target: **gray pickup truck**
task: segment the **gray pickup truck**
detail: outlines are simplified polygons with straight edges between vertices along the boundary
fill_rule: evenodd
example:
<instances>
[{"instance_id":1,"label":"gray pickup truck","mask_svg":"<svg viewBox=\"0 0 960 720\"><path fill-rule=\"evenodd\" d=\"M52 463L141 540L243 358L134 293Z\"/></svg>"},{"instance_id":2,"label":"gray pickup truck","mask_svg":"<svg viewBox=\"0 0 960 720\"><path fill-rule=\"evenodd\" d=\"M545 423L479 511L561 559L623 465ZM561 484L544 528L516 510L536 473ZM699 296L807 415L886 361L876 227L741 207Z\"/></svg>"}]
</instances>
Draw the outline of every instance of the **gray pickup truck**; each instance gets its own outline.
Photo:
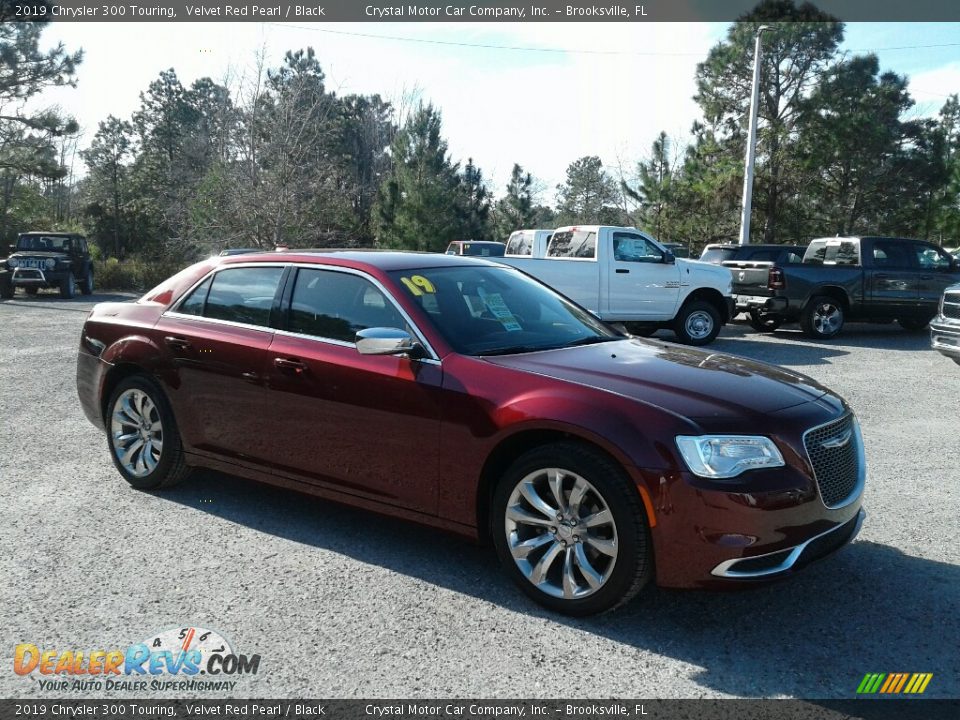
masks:
<instances>
[{"instance_id":1,"label":"gray pickup truck","mask_svg":"<svg viewBox=\"0 0 960 720\"><path fill-rule=\"evenodd\" d=\"M806 335L815 338L830 338L840 333L845 321L890 322L895 320L908 331L921 331L937 313L938 303L946 287L960 281L960 260L931 243L913 239L865 236L824 238L811 241L799 264L777 264L733 271L733 292L738 307L750 312L753 326L759 330L773 331L786 322L799 322Z\"/></svg>"}]
</instances>

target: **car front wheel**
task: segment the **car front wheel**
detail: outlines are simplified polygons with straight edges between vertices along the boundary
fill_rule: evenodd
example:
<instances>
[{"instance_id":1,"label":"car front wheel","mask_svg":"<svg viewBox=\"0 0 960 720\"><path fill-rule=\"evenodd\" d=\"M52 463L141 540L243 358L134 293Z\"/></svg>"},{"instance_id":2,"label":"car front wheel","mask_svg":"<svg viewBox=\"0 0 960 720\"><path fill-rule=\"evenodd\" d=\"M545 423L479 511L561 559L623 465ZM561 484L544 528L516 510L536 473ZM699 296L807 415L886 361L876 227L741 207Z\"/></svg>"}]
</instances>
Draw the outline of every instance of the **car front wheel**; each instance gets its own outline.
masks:
<instances>
[{"instance_id":1,"label":"car front wheel","mask_svg":"<svg viewBox=\"0 0 960 720\"><path fill-rule=\"evenodd\" d=\"M704 301L693 301L685 304L681 309L674 322L674 331L681 343L697 346L706 345L713 341L719 333L721 325L721 318L719 313L713 305Z\"/></svg>"},{"instance_id":2,"label":"car front wheel","mask_svg":"<svg viewBox=\"0 0 960 720\"><path fill-rule=\"evenodd\" d=\"M146 375L135 375L120 382L113 392L107 406L108 443L112 460L124 479L134 487L147 490L172 486L186 477L191 471L185 462L182 446L174 418L161 389Z\"/></svg>"},{"instance_id":3,"label":"car front wheel","mask_svg":"<svg viewBox=\"0 0 960 720\"><path fill-rule=\"evenodd\" d=\"M570 443L558 443L534 449L517 459L494 492L491 517L491 533L502 565L520 588L537 602L553 610L575 616L598 613L624 604L637 594L653 574L651 543L643 504L622 468L603 454L588 447Z\"/></svg>"},{"instance_id":4,"label":"car front wheel","mask_svg":"<svg viewBox=\"0 0 960 720\"><path fill-rule=\"evenodd\" d=\"M76 290L76 284L72 273L70 273L61 281L60 288L60 294L63 299L70 299L74 297Z\"/></svg>"},{"instance_id":5,"label":"car front wheel","mask_svg":"<svg viewBox=\"0 0 960 720\"><path fill-rule=\"evenodd\" d=\"M83 280L80 285L80 288L83 295L92 295L94 288L94 277L92 268L88 268Z\"/></svg>"}]
</instances>

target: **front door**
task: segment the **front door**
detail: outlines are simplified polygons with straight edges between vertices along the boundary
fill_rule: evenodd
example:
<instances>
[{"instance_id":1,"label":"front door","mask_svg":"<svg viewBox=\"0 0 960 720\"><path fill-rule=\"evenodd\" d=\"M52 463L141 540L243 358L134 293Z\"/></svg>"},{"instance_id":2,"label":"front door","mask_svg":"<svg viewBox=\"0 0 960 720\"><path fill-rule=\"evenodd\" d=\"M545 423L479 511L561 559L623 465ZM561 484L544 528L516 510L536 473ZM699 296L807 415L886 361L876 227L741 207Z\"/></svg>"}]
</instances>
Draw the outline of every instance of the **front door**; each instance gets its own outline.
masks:
<instances>
[{"instance_id":1,"label":"front door","mask_svg":"<svg viewBox=\"0 0 960 720\"><path fill-rule=\"evenodd\" d=\"M267 354L267 380L270 424L277 436L285 439L276 461L276 470L296 478L426 512L436 512L441 385L442 371L439 363L394 356L371 356L358 354L354 342L356 331L371 327L408 328L403 316L381 288L365 276L348 270L301 268L297 272L282 332L276 332Z\"/></svg>"},{"instance_id":2,"label":"front door","mask_svg":"<svg viewBox=\"0 0 960 720\"><path fill-rule=\"evenodd\" d=\"M617 319L654 320L670 319L674 316L680 291L681 275L676 263L666 263L664 252L651 241L636 233L615 231L612 240L613 244L608 279L609 316Z\"/></svg>"}]
</instances>

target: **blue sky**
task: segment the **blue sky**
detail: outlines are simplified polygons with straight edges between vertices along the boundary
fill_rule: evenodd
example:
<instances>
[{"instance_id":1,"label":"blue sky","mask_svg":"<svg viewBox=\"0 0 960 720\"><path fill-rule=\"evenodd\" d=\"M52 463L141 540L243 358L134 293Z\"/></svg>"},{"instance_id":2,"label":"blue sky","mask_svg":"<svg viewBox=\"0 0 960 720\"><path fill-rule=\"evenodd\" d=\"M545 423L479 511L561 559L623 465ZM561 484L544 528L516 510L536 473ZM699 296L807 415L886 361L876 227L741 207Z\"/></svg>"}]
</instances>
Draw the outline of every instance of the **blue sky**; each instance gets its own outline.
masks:
<instances>
[{"instance_id":1,"label":"blue sky","mask_svg":"<svg viewBox=\"0 0 960 720\"><path fill-rule=\"evenodd\" d=\"M401 106L414 98L431 101L443 111L445 133L454 159L465 162L470 155L499 195L516 161L543 181L544 199L552 202L554 186L563 180L566 165L582 155L599 155L613 174L630 173L662 129L682 145L698 110L693 102L695 66L726 33L727 24L535 23L367 23L360 24L56 23L44 31L46 44L62 40L70 50L82 47L87 55L78 72L78 88L49 91L42 100L74 114L86 131L83 147L108 113L127 118L139 106L139 94L163 70L173 66L185 85L205 75L241 91L255 73L257 52L265 52L269 67L279 63L285 51L313 45L332 87L341 93L377 93ZM960 23L849 23L846 29L845 49L877 52L883 69L909 75L917 104L914 113L934 116L950 93L960 92ZM382 36L404 37L421 42L391 40Z\"/></svg>"}]
</instances>

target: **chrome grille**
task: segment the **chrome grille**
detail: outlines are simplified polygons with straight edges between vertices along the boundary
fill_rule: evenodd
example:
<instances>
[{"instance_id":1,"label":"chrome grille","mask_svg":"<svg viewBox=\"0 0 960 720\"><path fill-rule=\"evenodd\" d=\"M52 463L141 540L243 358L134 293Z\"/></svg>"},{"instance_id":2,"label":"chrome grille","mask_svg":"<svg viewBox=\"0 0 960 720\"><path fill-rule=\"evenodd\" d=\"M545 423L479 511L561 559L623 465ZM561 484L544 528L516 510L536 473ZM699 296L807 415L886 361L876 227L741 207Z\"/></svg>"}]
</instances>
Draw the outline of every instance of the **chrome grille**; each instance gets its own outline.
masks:
<instances>
[{"instance_id":1,"label":"chrome grille","mask_svg":"<svg viewBox=\"0 0 960 720\"><path fill-rule=\"evenodd\" d=\"M863 468L859 434L856 429L851 415L847 415L839 419L807 431L804 436L804 445L812 466L822 500L827 507L833 508L845 505L857 492Z\"/></svg>"},{"instance_id":2,"label":"chrome grille","mask_svg":"<svg viewBox=\"0 0 960 720\"><path fill-rule=\"evenodd\" d=\"M960 292L948 292L945 293L943 300L943 316L947 318L956 319L960 320Z\"/></svg>"}]
</instances>

